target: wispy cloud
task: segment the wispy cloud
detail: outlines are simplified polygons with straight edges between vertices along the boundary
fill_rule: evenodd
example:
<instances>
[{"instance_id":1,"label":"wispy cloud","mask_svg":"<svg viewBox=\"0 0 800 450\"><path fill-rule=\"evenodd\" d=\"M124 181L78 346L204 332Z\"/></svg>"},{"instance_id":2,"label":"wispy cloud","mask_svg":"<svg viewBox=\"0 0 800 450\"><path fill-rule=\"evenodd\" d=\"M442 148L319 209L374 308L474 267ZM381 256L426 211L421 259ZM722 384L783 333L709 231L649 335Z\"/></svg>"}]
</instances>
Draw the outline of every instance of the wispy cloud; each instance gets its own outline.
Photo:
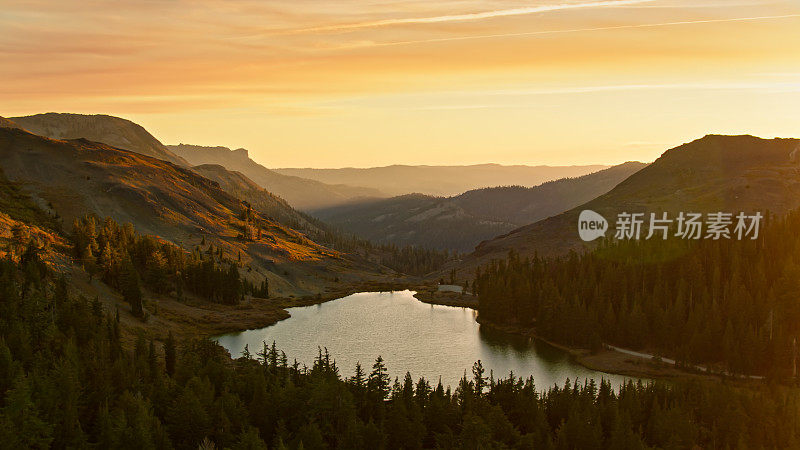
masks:
<instances>
[{"instance_id":1,"label":"wispy cloud","mask_svg":"<svg viewBox=\"0 0 800 450\"><path fill-rule=\"evenodd\" d=\"M498 38L561 34L584 32L606 31L626 29L649 28L685 25L706 24L735 22L773 20L795 18L799 18L800 14L745 17L667 22L656 23L638 24L598 27L577 28L556 30L546 30L526 32L490 34L427 39L385 42L363 41L347 44L337 47L339 49L352 49L366 47L396 46L443 42L471 40Z\"/></svg>"},{"instance_id":2,"label":"wispy cloud","mask_svg":"<svg viewBox=\"0 0 800 450\"><path fill-rule=\"evenodd\" d=\"M573 86L541 88L498 89L494 90L445 91L434 94L422 94L415 96L407 94L334 102L318 106L325 107L427 111L507 109L540 109L546 106L542 103L526 100L527 97L550 96L574 96L588 94L597 94L617 92L656 91L757 91L764 94L800 93L800 82L749 81L735 82L721 80L702 82L599 85Z\"/></svg>"},{"instance_id":3,"label":"wispy cloud","mask_svg":"<svg viewBox=\"0 0 800 450\"><path fill-rule=\"evenodd\" d=\"M795 92L800 91L800 82L761 82L757 81L749 82L708 81L706 82L672 83L648 84L629 84L607 85L581 86L557 88L531 89L516 89L483 91L479 92L484 95L512 96L531 95L546 95L591 93L621 91L668 90L759 90L776 93L785 92ZM476 91L463 91L463 95L474 95Z\"/></svg>"},{"instance_id":4,"label":"wispy cloud","mask_svg":"<svg viewBox=\"0 0 800 450\"><path fill-rule=\"evenodd\" d=\"M655 0L612 0L610 1L599 1L580 3L567 3L526 7L461 14L421 17L388 19L345 24L331 25L295 30L295 33L307 33L333 31L340 31L408 24L425 24L466 21L471 21L503 17L525 15L554 11L587 8L615 7L647 3Z\"/></svg>"}]
</instances>

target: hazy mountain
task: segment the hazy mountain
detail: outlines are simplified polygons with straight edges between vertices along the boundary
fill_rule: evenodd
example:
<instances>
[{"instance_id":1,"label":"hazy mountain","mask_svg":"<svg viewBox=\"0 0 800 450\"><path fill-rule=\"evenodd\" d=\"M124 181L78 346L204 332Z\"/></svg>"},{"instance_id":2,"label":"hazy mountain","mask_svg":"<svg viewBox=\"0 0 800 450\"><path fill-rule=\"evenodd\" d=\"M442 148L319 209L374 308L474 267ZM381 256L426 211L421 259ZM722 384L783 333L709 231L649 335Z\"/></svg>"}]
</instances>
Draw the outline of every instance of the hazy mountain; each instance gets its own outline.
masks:
<instances>
[{"instance_id":1,"label":"hazy mountain","mask_svg":"<svg viewBox=\"0 0 800 450\"><path fill-rule=\"evenodd\" d=\"M69 140L53 140L16 129L0 128L0 166L8 180L26 191L38 205L51 214L58 214L63 220L65 229L70 230L73 219L91 213L101 218L109 216L121 223L131 222L140 233L155 235L187 248L193 248L204 240L231 255L241 252L258 280L268 275L277 292L304 294L319 292L321 286L335 278L361 277L375 266L362 264L326 247L317 244L302 234L254 211L249 222L244 221L248 205L221 188L219 184L192 171L154 158L83 139ZM249 223L263 230L257 238L243 238ZM200 168L208 173L217 172L219 178L236 178L219 169ZM264 204L274 201L263 191L258 191ZM280 199L274 199L276 208L282 209ZM242 186L248 186L248 180L241 179ZM250 201L258 203L251 191Z\"/></svg>"},{"instance_id":2,"label":"hazy mountain","mask_svg":"<svg viewBox=\"0 0 800 450\"><path fill-rule=\"evenodd\" d=\"M420 193L437 196L451 196L460 194L468 190L487 187L516 185L526 187L536 186L544 182L563 178L580 176L609 167L600 165L580 166L505 166L497 164L482 164L466 166L418 166L398 165L370 168L313 169L295 168L274 169L279 173L312 179L327 183L344 183L376 189L391 195L402 195L412 193Z\"/></svg>"},{"instance_id":3,"label":"hazy mountain","mask_svg":"<svg viewBox=\"0 0 800 450\"><path fill-rule=\"evenodd\" d=\"M757 210L781 213L800 206L800 139L762 139L751 136L730 136L710 135L667 151L653 163L634 174L606 194L564 213L515 230L479 245L459 266L459 271L470 272L478 265L495 258L504 258L511 248L523 255L555 255L592 246L579 240L577 230L578 214L585 209L590 209L603 215L609 222L608 238L613 236L617 214L621 212L669 212L673 219L678 212L752 212Z\"/></svg>"},{"instance_id":4,"label":"hazy mountain","mask_svg":"<svg viewBox=\"0 0 800 450\"><path fill-rule=\"evenodd\" d=\"M345 183L339 184L329 184L296 176L284 175L268 169L249 158L248 150L244 149L232 150L226 147L208 147L193 145L180 144L167 147L173 152L188 161L193 165L216 164L231 170L240 172L262 187L286 200L293 207L303 210L308 210L328 207L348 203L356 199L371 197L387 197L383 193L375 189L352 186Z\"/></svg>"},{"instance_id":5,"label":"hazy mountain","mask_svg":"<svg viewBox=\"0 0 800 450\"><path fill-rule=\"evenodd\" d=\"M14 122L31 133L54 139L74 139L83 138L160 159L185 167L190 164L170 151L144 128L137 124L128 120L117 117L105 115L88 115L65 113L46 113L27 116L10 118Z\"/></svg>"},{"instance_id":6,"label":"hazy mountain","mask_svg":"<svg viewBox=\"0 0 800 450\"><path fill-rule=\"evenodd\" d=\"M478 243L530 223L559 213L607 192L620 182L646 165L636 162L630 162L576 178L570 178L553 181L531 188L517 186L488 188L470 191L457 196L447 198L413 194L384 199L369 200L355 204L315 211L311 214L329 223L362 237L379 242L390 242L403 245L414 245L467 252L473 250Z\"/></svg>"}]
</instances>

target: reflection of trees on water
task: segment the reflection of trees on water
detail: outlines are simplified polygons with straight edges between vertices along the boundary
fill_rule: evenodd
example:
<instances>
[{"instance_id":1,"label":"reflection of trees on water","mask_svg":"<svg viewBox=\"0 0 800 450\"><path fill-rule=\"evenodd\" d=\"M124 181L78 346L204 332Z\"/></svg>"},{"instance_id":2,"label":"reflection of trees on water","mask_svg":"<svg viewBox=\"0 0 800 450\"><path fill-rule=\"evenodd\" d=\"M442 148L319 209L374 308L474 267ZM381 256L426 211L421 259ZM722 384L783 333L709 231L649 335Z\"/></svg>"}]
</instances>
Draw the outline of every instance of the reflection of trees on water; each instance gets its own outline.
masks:
<instances>
[{"instance_id":1,"label":"reflection of trees on water","mask_svg":"<svg viewBox=\"0 0 800 450\"><path fill-rule=\"evenodd\" d=\"M521 358L534 356L549 363L556 363L564 361L567 356L560 350L540 340L526 337L504 332L495 328L484 326L479 326L478 330L481 343L490 348L493 352L516 358Z\"/></svg>"}]
</instances>

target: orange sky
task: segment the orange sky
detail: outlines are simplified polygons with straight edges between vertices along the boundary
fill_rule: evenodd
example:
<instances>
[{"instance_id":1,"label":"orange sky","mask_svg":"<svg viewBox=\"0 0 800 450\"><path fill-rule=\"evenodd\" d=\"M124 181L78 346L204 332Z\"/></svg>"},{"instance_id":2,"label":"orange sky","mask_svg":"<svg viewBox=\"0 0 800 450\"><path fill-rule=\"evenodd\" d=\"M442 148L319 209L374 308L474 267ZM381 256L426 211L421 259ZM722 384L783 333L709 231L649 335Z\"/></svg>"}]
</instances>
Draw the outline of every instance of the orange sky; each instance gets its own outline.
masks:
<instances>
[{"instance_id":1,"label":"orange sky","mask_svg":"<svg viewBox=\"0 0 800 450\"><path fill-rule=\"evenodd\" d=\"M568 0L357 0L273 1L209 0L196 1L0 0L0 115L10 116L49 111L116 114L142 124L164 143L186 143L249 148L253 158L270 167L330 167L405 164L463 164L493 162L512 164L582 164L654 159L667 148L709 133L748 133L763 136L800 137L800 2L739 0L638 0L608 1Z\"/></svg>"}]
</instances>

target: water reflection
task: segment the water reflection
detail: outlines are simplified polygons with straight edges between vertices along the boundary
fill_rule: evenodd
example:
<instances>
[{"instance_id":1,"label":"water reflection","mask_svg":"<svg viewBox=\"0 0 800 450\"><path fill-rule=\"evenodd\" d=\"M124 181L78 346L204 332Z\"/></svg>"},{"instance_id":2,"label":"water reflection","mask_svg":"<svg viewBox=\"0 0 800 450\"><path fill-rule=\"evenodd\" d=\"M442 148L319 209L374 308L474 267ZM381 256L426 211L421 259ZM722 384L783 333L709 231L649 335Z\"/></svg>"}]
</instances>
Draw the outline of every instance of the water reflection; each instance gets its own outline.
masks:
<instances>
[{"instance_id":1,"label":"water reflection","mask_svg":"<svg viewBox=\"0 0 800 450\"><path fill-rule=\"evenodd\" d=\"M359 293L334 301L307 307L289 308L290 318L265 328L222 336L216 339L235 356L240 355L246 344L254 355L261 347L263 341L270 343L274 340L279 348L286 352L290 362L295 359L310 367L318 353L318 347L326 347L335 359L343 376L351 376L357 361L368 373L376 356L383 357L392 376L402 377L408 370L416 380L420 375L435 382L441 376L443 383L454 387L465 371L469 374L473 363L480 358L487 372L492 371L496 378L507 376L512 370L515 375L526 377L532 375L540 388L564 383L566 379L609 378L616 387L625 378L587 369L575 363L568 354L543 342L482 327L475 320L476 312L470 309L426 304L415 299L410 291L378 293Z\"/></svg>"}]
</instances>

